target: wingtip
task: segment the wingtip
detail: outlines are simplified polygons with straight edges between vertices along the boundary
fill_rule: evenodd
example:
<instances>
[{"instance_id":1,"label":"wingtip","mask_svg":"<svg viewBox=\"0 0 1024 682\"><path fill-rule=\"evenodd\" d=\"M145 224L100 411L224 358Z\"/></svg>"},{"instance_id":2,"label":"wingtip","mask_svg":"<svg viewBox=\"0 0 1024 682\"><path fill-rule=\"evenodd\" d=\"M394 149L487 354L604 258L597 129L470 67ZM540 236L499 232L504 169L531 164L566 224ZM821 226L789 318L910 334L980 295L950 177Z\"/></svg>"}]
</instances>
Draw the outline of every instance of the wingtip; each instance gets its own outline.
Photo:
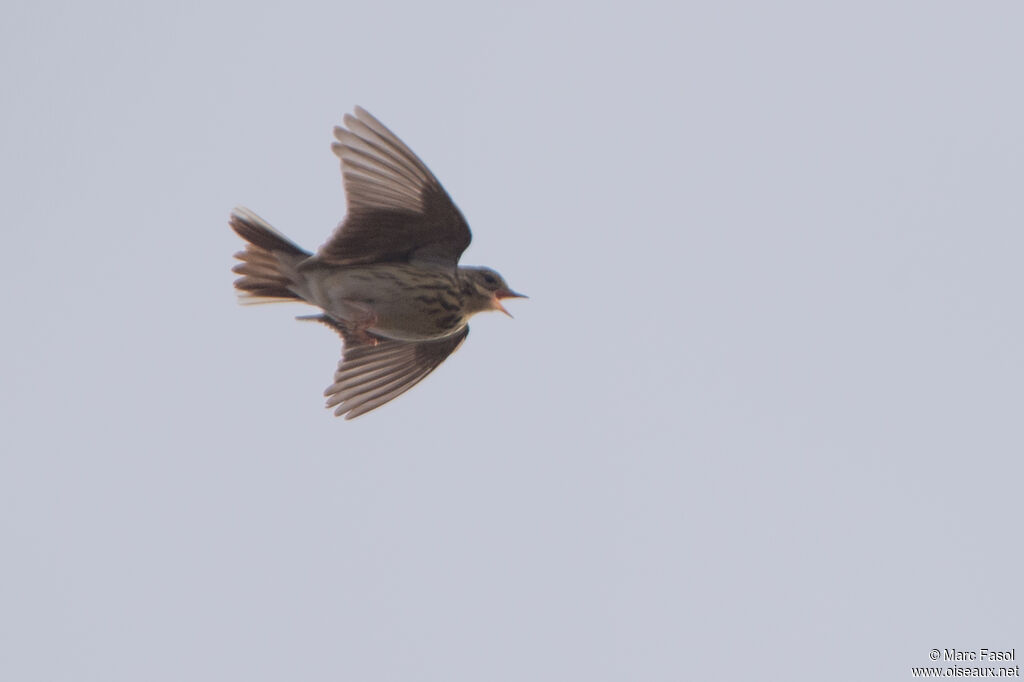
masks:
<instances>
[{"instance_id":1,"label":"wingtip","mask_svg":"<svg viewBox=\"0 0 1024 682\"><path fill-rule=\"evenodd\" d=\"M261 220L253 211L243 206L238 205L238 206L233 207L230 213L230 218L233 219L253 220L254 219Z\"/></svg>"},{"instance_id":2,"label":"wingtip","mask_svg":"<svg viewBox=\"0 0 1024 682\"><path fill-rule=\"evenodd\" d=\"M372 114L364 108L360 106L356 106L354 109L355 118L361 123L373 129L379 134L381 128L393 135L387 127L378 119Z\"/></svg>"}]
</instances>

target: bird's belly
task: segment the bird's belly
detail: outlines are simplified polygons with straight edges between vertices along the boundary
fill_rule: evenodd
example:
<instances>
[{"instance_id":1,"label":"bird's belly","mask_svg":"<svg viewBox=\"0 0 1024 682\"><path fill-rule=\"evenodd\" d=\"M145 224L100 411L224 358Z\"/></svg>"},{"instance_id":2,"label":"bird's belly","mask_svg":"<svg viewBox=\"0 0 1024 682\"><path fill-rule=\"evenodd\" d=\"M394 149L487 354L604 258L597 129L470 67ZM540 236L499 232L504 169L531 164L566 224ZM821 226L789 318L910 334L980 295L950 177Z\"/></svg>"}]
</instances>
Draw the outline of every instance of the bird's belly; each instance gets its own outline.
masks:
<instances>
[{"instance_id":1,"label":"bird's belly","mask_svg":"<svg viewBox=\"0 0 1024 682\"><path fill-rule=\"evenodd\" d=\"M329 272L308 273L310 301L335 318L362 328L374 334L392 339L415 341L445 338L461 330L467 323L461 311L461 304L453 280L442 273L426 272L406 266L368 266L362 267L332 268Z\"/></svg>"}]
</instances>

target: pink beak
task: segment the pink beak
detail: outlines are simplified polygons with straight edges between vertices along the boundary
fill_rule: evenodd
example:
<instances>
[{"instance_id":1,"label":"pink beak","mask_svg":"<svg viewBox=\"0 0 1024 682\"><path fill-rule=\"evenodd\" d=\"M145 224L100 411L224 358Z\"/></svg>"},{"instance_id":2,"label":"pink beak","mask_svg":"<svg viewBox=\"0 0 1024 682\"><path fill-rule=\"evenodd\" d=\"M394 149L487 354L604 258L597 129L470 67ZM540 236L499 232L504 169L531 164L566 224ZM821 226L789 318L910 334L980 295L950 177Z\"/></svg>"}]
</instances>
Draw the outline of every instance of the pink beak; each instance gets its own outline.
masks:
<instances>
[{"instance_id":1,"label":"pink beak","mask_svg":"<svg viewBox=\"0 0 1024 682\"><path fill-rule=\"evenodd\" d=\"M500 301L506 298L528 298L528 296L506 289L502 289L494 292L493 305L495 309L499 310L511 318L513 317L503 305Z\"/></svg>"}]
</instances>

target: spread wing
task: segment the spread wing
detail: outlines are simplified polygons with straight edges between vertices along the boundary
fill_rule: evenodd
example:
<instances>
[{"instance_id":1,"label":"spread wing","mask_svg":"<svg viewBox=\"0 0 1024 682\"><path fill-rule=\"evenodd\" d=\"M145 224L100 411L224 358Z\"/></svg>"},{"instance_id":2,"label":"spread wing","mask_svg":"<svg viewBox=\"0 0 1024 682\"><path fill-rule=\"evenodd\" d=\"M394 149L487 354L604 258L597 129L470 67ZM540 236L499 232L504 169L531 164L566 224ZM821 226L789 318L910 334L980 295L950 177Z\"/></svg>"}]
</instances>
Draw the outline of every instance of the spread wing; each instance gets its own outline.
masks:
<instances>
[{"instance_id":1,"label":"spread wing","mask_svg":"<svg viewBox=\"0 0 1024 682\"><path fill-rule=\"evenodd\" d=\"M366 413L390 401L411 388L435 369L460 346L468 335L468 326L452 336L444 339L420 342L407 342L378 338L376 345L357 338L341 325L325 315L314 318L330 326L340 333L344 341L343 355L331 385L324 392L328 408L334 408L334 415L351 419Z\"/></svg>"},{"instance_id":2,"label":"spread wing","mask_svg":"<svg viewBox=\"0 0 1024 682\"><path fill-rule=\"evenodd\" d=\"M437 179L414 153L386 127L362 108L356 107L354 115L345 114L343 127L335 127L334 134L337 140L331 147L341 161L343 179L348 201L348 214L331 237L318 251L317 260L333 264L344 265L386 262L411 262L454 269L472 239L468 224Z\"/></svg>"}]
</instances>

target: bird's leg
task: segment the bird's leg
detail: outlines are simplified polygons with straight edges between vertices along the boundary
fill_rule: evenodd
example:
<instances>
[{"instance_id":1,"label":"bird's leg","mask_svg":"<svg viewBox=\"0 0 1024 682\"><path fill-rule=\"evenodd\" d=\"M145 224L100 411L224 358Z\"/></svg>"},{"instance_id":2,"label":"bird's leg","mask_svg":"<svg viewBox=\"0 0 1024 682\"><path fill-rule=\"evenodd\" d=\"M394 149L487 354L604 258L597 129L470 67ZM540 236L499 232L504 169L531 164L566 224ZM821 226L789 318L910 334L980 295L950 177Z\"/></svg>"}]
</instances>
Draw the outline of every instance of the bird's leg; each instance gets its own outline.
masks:
<instances>
[{"instance_id":1,"label":"bird's leg","mask_svg":"<svg viewBox=\"0 0 1024 682\"><path fill-rule=\"evenodd\" d=\"M377 316L367 306L353 306L358 313L354 319L347 319L340 321L331 316L326 314L299 316L295 319L303 321L317 321L329 326L341 335L346 344L375 346L379 343L379 339L371 334L367 330L376 324ZM352 302L347 301L347 306L352 306Z\"/></svg>"},{"instance_id":2,"label":"bird's leg","mask_svg":"<svg viewBox=\"0 0 1024 682\"><path fill-rule=\"evenodd\" d=\"M377 324L378 317L371 305L364 301L349 299L343 299L346 308L350 309L356 314L346 318L350 325L349 329L350 341L360 345L376 346L379 340L367 331Z\"/></svg>"}]
</instances>

